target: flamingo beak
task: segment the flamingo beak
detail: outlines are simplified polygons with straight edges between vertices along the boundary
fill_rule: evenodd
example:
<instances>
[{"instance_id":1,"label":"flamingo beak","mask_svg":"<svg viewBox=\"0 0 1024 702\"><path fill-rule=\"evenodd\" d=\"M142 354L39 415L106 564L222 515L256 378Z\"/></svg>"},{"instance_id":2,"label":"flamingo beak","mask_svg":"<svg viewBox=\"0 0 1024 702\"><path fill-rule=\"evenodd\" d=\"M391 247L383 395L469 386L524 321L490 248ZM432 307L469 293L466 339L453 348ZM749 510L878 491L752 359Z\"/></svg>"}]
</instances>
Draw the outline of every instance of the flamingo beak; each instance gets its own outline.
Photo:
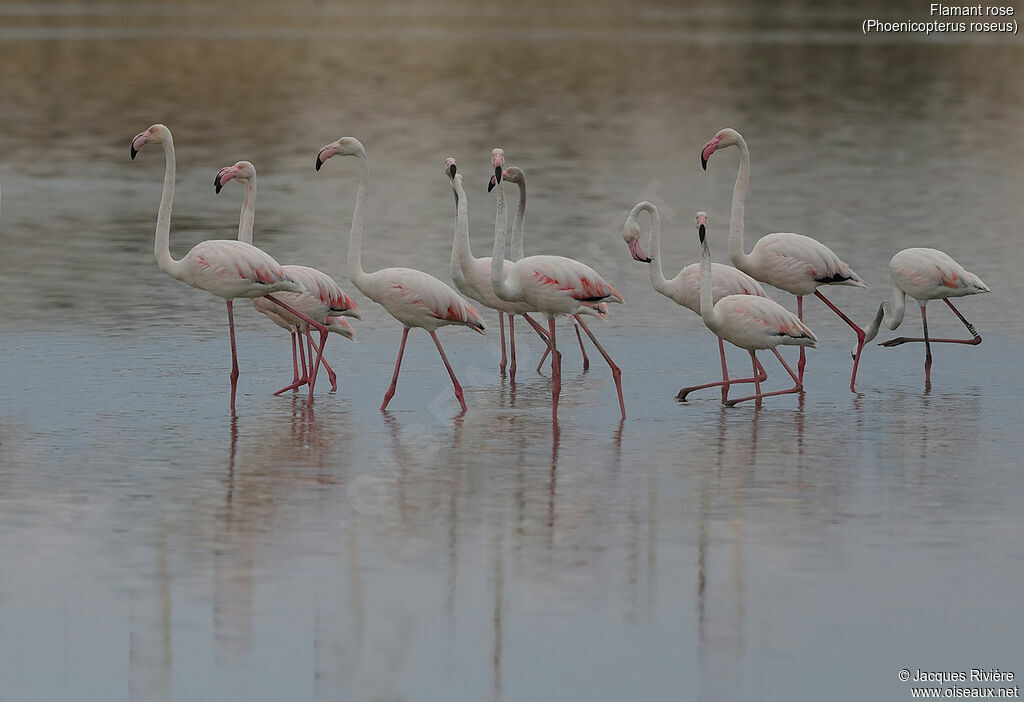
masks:
<instances>
[{"instance_id":1,"label":"flamingo beak","mask_svg":"<svg viewBox=\"0 0 1024 702\"><path fill-rule=\"evenodd\" d=\"M131 159L134 160L142 146L146 143L150 134L148 130L137 134L131 142L130 153Z\"/></svg>"},{"instance_id":2,"label":"flamingo beak","mask_svg":"<svg viewBox=\"0 0 1024 702\"><path fill-rule=\"evenodd\" d=\"M318 154L315 167L316 171L320 170L324 162L329 158L338 153L338 148L337 144L332 144L322 148Z\"/></svg>"},{"instance_id":3,"label":"flamingo beak","mask_svg":"<svg viewBox=\"0 0 1024 702\"><path fill-rule=\"evenodd\" d=\"M706 226L702 221L698 226L699 240L701 244L705 244L706 234Z\"/></svg>"},{"instance_id":4,"label":"flamingo beak","mask_svg":"<svg viewBox=\"0 0 1024 702\"><path fill-rule=\"evenodd\" d=\"M710 157L718 147L720 137L715 137L705 145L701 153L701 161L702 169L706 171L708 161Z\"/></svg>"},{"instance_id":5,"label":"flamingo beak","mask_svg":"<svg viewBox=\"0 0 1024 702\"><path fill-rule=\"evenodd\" d=\"M234 178L237 172L233 167L225 167L219 171L214 180L215 193L219 194L224 184L233 178Z\"/></svg>"},{"instance_id":6,"label":"flamingo beak","mask_svg":"<svg viewBox=\"0 0 1024 702\"><path fill-rule=\"evenodd\" d=\"M504 152L499 149L495 149L495 151L492 155L492 164L494 168L494 175L489 186L488 192L502 182L503 176L502 170L504 165Z\"/></svg>"},{"instance_id":7,"label":"flamingo beak","mask_svg":"<svg viewBox=\"0 0 1024 702\"><path fill-rule=\"evenodd\" d=\"M491 192L498 182L496 177L492 175L490 178L487 190L489 192Z\"/></svg>"},{"instance_id":8,"label":"flamingo beak","mask_svg":"<svg viewBox=\"0 0 1024 702\"><path fill-rule=\"evenodd\" d=\"M632 256L637 261L647 263L652 262L652 259L647 256L643 251L640 244L639 239L634 239L627 243Z\"/></svg>"}]
</instances>

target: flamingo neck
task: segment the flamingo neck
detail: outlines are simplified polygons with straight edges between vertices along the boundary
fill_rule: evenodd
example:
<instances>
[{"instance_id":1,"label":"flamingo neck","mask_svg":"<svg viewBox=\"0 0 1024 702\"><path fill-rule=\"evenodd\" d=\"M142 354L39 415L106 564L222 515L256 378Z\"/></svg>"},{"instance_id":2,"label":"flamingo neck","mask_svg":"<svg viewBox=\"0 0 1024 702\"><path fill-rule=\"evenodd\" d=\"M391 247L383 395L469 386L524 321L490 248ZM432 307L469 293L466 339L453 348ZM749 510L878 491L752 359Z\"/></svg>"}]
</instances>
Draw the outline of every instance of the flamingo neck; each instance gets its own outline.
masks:
<instances>
[{"instance_id":1,"label":"flamingo neck","mask_svg":"<svg viewBox=\"0 0 1024 702\"><path fill-rule=\"evenodd\" d=\"M497 198L495 224L494 244L491 261L491 275L492 285L496 295L502 300L511 301L518 301L518 291L506 278L504 274L504 259L506 238L507 220L506 204L503 189L504 181L497 183Z\"/></svg>"},{"instance_id":2,"label":"flamingo neck","mask_svg":"<svg viewBox=\"0 0 1024 702\"><path fill-rule=\"evenodd\" d=\"M875 338L884 319L889 329L894 330L899 327L905 317L905 305L906 293L894 283L891 287L891 301L881 302L870 324L865 327L865 344L871 341Z\"/></svg>"},{"instance_id":3,"label":"flamingo neck","mask_svg":"<svg viewBox=\"0 0 1024 702\"><path fill-rule=\"evenodd\" d=\"M249 244L253 244L253 236L257 187L256 177L255 174L246 182L243 202L239 221L238 236L238 240Z\"/></svg>"},{"instance_id":4,"label":"flamingo neck","mask_svg":"<svg viewBox=\"0 0 1024 702\"><path fill-rule=\"evenodd\" d=\"M706 239L702 244L702 250L700 266L700 298L701 316L705 324L711 331L716 332L719 320L714 308L712 288L711 257L709 246Z\"/></svg>"},{"instance_id":5,"label":"flamingo neck","mask_svg":"<svg viewBox=\"0 0 1024 702\"><path fill-rule=\"evenodd\" d=\"M469 286L463 270L470 268L473 260L473 256L470 248L468 210L468 201L460 176L454 179L452 184L456 202L456 219L452 252L450 263L450 272L457 289L468 295Z\"/></svg>"},{"instance_id":6,"label":"flamingo neck","mask_svg":"<svg viewBox=\"0 0 1024 702\"><path fill-rule=\"evenodd\" d=\"M526 200L527 196L525 180L518 182L519 194L519 198L517 210L513 220L511 237L509 246L510 248L510 257L512 261L518 261L524 257L524 235L526 208Z\"/></svg>"},{"instance_id":7,"label":"flamingo neck","mask_svg":"<svg viewBox=\"0 0 1024 702\"><path fill-rule=\"evenodd\" d=\"M181 279L180 262L173 259L169 250L169 234L176 175L175 152L171 135L167 133L163 140L165 159L165 172L161 199L158 212L154 248L154 253L160 269L175 278Z\"/></svg>"},{"instance_id":8,"label":"flamingo neck","mask_svg":"<svg viewBox=\"0 0 1024 702\"><path fill-rule=\"evenodd\" d=\"M749 258L744 249L744 230L745 200L749 183L750 165L750 159L748 147L742 136L738 135L737 145L741 154L737 177L735 182L731 209L729 239L729 245L730 259L737 268L744 270L748 269Z\"/></svg>"},{"instance_id":9,"label":"flamingo neck","mask_svg":"<svg viewBox=\"0 0 1024 702\"><path fill-rule=\"evenodd\" d=\"M647 211L649 215L651 228L649 246L653 259L649 266L650 281L653 289L661 294L665 295L668 282L664 275L661 260L661 227L660 216L656 208L650 203L645 201L637 205L634 210L634 215L642 211Z\"/></svg>"},{"instance_id":10,"label":"flamingo neck","mask_svg":"<svg viewBox=\"0 0 1024 702\"><path fill-rule=\"evenodd\" d=\"M368 160L365 153L358 154L360 173L360 180L357 192L355 206L353 212L347 256L349 268L349 275L354 284L362 291L362 285L367 275L361 264L361 254L363 235L363 210L368 192L368 183L369 175Z\"/></svg>"}]
</instances>

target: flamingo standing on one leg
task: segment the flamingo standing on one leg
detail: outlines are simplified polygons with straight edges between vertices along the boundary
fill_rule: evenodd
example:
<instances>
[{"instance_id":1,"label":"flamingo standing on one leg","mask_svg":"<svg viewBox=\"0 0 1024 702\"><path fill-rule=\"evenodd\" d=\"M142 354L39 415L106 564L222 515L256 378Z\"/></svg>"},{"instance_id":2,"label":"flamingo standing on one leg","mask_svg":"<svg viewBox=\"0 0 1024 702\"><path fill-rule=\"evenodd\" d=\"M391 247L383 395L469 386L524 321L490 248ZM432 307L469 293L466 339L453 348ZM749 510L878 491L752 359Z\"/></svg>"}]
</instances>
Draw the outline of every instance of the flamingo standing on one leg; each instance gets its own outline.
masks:
<instances>
[{"instance_id":1,"label":"flamingo standing on one leg","mask_svg":"<svg viewBox=\"0 0 1024 702\"><path fill-rule=\"evenodd\" d=\"M561 383L561 354L557 351L554 317L561 314L572 316L588 335L610 367L618 396L622 418L626 416L621 386L621 371L583 321L580 315L587 304L605 301L623 302L622 296L594 270L581 262L566 257L546 255L525 257L507 267L503 267L506 235L503 186L500 161L496 158L495 163L499 204L491 264L491 282L497 296L505 301L524 302L548 317L549 326L547 342L552 354L552 416L557 420L557 409ZM539 325L527 318L540 331Z\"/></svg>"},{"instance_id":2,"label":"flamingo standing on one leg","mask_svg":"<svg viewBox=\"0 0 1024 702\"><path fill-rule=\"evenodd\" d=\"M712 269L709 246L706 239L707 214L699 211L696 217L702 252L700 267L700 304L701 316L706 326L719 337L741 348L747 349L751 357L755 387L755 395L732 400L723 400L723 404L730 406L753 399L759 408L763 398L776 395L801 392L802 386L798 377L782 358L775 347L783 344L816 347L816 336L798 317L769 298L743 294L726 296L713 304ZM756 350L771 349L796 384L789 389L765 393L760 392L761 376L766 376L766 372L756 356Z\"/></svg>"},{"instance_id":3,"label":"flamingo standing on one leg","mask_svg":"<svg viewBox=\"0 0 1024 702\"><path fill-rule=\"evenodd\" d=\"M708 159L716 150L730 146L738 146L741 156L733 195L729 239L730 259L736 267L761 282L772 285L796 296L798 316L802 321L803 297L813 293L856 332L860 348L864 343L864 331L822 294L818 288L823 285L848 285L867 288L862 279L830 249L813 238L793 233L773 233L760 238L749 254L744 252L744 205L749 182L750 161L749 150L743 137L734 129L727 128L719 131L703 148L701 155L702 168L706 171ZM805 364L805 352L801 347L797 375L802 384ZM855 362L850 387L853 392L857 366Z\"/></svg>"},{"instance_id":4,"label":"flamingo standing on one leg","mask_svg":"<svg viewBox=\"0 0 1024 702\"><path fill-rule=\"evenodd\" d=\"M625 222L623 236L634 259L649 264L651 286L655 291L700 315L701 311L700 288L700 264L691 264L685 267L671 280L666 280L661 263L661 226L660 217L656 207L647 200L634 205ZM731 295L751 295L767 297L761 285L753 278L733 267L711 262L712 282L712 300L715 304L724 297ZM723 403L727 400L730 386L737 383L753 382L755 378L729 379L723 342L720 336L718 340L722 369L722 381L684 388L679 391L676 399L683 401L691 391L720 386ZM649 258L641 247L638 214L645 211L649 214L650 220L650 244L654 258Z\"/></svg>"},{"instance_id":5,"label":"flamingo standing on one leg","mask_svg":"<svg viewBox=\"0 0 1024 702\"><path fill-rule=\"evenodd\" d=\"M510 166L502 171L500 175L503 180L516 184L519 189L519 195L517 209L513 220L509 245L510 260L517 261L524 257L524 237L527 197L525 173L520 167ZM605 319L607 311L607 303L587 304L581 313L593 315ZM571 319L581 352L584 372L589 369L589 359L581 337L579 326ZM513 318L509 317L509 324L513 369L515 363ZM550 352L550 348L545 344L545 350L535 369L539 372ZM503 164L504 151L496 148L492 154L492 160L499 155ZM498 174L493 175L488 186L488 192L496 186Z\"/></svg>"},{"instance_id":6,"label":"flamingo standing on one leg","mask_svg":"<svg viewBox=\"0 0 1024 702\"><path fill-rule=\"evenodd\" d=\"M894 330L902 323L905 312L905 299L908 295L917 301L920 307L924 334L923 338L898 337L879 344L885 347L891 347L910 342L924 342L926 351L925 362L926 384L930 384L930 372L932 361L930 343L951 343L977 345L982 342L982 337L951 302L949 298L990 292L990 288L976 275L967 271L944 252L929 248L907 248L894 255L889 264L891 275L891 302L881 302L875 316L865 331L865 344L874 339L884 318L889 329ZM965 326L971 335L970 339L929 338L925 304L932 299L942 299ZM858 347L853 353L855 360L859 360L862 347Z\"/></svg>"},{"instance_id":7,"label":"flamingo standing on one leg","mask_svg":"<svg viewBox=\"0 0 1024 702\"><path fill-rule=\"evenodd\" d=\"M395 393L400 367L409 330L414 327L425 329L433 339L452 381L456 396L464 413L466 408L462 389L446 357L435 330L440 327L454 324L467 326L482 334L485 326L482 317L451 288L435 277L415 269L403 268L386 268L370 273L364 271L361 264L361 254L363 234L363 207L367 196L369 172L367 155L364 146L354 137L344 137L321 148L317 156L316 171L320 169L327 159L339 154L359 158L360 179L352 221L348 252L348 264L352 281L363 294L385 307L389 313L404 325L403 333L392 381L383 399L381 410L385 409Z\"/></svg>"},{"instance_id":8,"label":"flamingo standing on one leg","mask_svg":"<svg viewBox=\"0 0 1024 702\"><path fill-rule=\"evenodd\" d=\"M139 150L147 143L163 144L165 156L165 173L155 235L154 252L160 269L175 278L194 287L205 290L226 300L232 356L231 387L231 409L235 408L238 368L233 320L233 299L263 297L316 327L321 333L321 350L328 331L325 326L309 318L271 295L276 292L305 292L304 286L291 278L273 258L255 246L235 240L208 240L195 245L181 260L173 260L169 250L169 231L174 192L176 167L173 140L170 130L162 124L155 124L133 138L131 144L131 159L135 158ZM320 356L318 352L315 368L319 366Z\"/></svg>"},{"instance_id":9,"label":"flamingo standing on one leg","mask_svg":"<svg viewBox=\"0 0 1024 702\"><path fill-rule=\"evenodd\" d=\"M307 289L307 293L281 293L280 298L309 317L317 320L326 325L329 316L348 316L360 318L357 305L329 275L308 266L286 265L282 267L288 275L299 282ZM227 182L234 180L244 185L245 191L239 222L238 239L252 245L257 187L257 178L255 166L250 161L240 161L235 164L221 169L214 180L215 192L219 193ZM294 375L292 383L273 394L278 395L288 390L296 390L304 384L315 384L315 378L309 377L303 355L303 374L299 378L296 354L296 334L300 339L304 333L307 340L311 358L315 345L307 323L260 298L256 298L251 301L256 309L290 332L292 336L293 365ZM332 392L337 390L337 376L325 358L321 360L332 384Z\"/></svg>"},{"instance_id":10,"label":"flamingo standing on one leg","mask_svg":"<svg viewBox=\"0 0 1024 702\"><path fill-rule=\"evenodd\" d=\"M490 279L491 257L476 258L472 254L469 235L468 200L462 181L462 175L457 173L457 164L453 158L447 158L444 163L445 172L451 181L456 203L456 221L450 267L451 276L456 287L462 294L490 308L498 311L502 352L500 371L503 375L508 361L505 351L504 317L507 313L509 322L511 363L509 370L510 379L514 382L516 370L513 317L517 314L525 316L534 310L523 302L505 302L495 294ZM510 261L504 261L504 267L510 265Z\"/></svg>"}]
</instances>

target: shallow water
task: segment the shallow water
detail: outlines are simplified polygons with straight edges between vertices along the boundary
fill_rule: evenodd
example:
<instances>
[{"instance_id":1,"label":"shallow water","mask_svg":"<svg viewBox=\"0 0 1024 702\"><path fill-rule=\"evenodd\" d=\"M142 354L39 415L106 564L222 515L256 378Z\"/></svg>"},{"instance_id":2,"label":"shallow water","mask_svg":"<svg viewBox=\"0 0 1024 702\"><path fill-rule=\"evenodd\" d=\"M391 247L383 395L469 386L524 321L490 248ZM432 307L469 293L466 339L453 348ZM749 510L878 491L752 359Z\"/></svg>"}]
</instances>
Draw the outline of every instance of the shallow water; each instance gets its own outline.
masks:
<instances>
[{"instance_id":1,"label":"shallow water","mask_svg":"<svg viewBox=\"0 0 1024 702\"><path fill-rule=\"evenodd\" d=\"M744 7L528 3L505 8L455 3L280 6L276 3L158 5L113 2L0 4L4 129L0 131L0 294L7 312L0 321L0 700L316 700L583 699L816 700L898 699L910 696L897 671L1019 667L1022 559L1018 349L1024 334L1018 256L1024 91L1013 78L1021 56L1017 40L862 37L859 14L844 6ZM662 210L666 271L697 259L693 212L708 210L715 259L723 262L736 150L722 151L701 173L698 150L723 125L742 130L753 154L747 237L782 229L817 235L867 279L870 289L835 288L828 295L856 319L866 319L886 293L887 259L907 245L943 248L994 289L958 305L985 337L981 347L936 348L932 388L924 389L921 348L869 349L855 396L847 391L852 334L820 304L808 301L806 317L823 342L808 358L808 393L725 410L709 392L675 403L678 387L715 378L716 346L696 316L650 291L646 269L629 258L620 230L630 205L649 198ZM373 168L365 266L413 265L446 279L453 210L442 160L452 154L466 177L476 255L488 254L494 202L485 190L491 147L499 145L530 177L529 252L570 254L598 268L628 300L591 326L621 366L629 419L620 424L610 375L595 349L585 374L569 327L560 327L565 374L559 426L551 425L547 379L532 372L541 347L520 328L520 377L515 387L498 378L496 318L486 339L460 327L438 333L465 387L469 412L462 418L428 337L413 332L391 412L376 410L390 377L401 329L348 283L343 264L357 173L349 158L312 170L318 148L347 133L366 143ZM241 194L232 184L215 196L211 181L220 167L248 158L260 169L256 241L281 260L309 263L335 274L364 310L356 345L334 338L327 352L341 379L337 394L270 396L290 378L287 339L245 305L237 305L241 375L236 419L227 411L228 355L222 302L159 273L150 246L164 162L155 148L128 160L128 139L157 120L173 128L179 165L171 251L234 233ZM944 305L930 306L933 334L963 333ZM768 356L769 385L781 388L786 374ZM745 352L730 350L733 373L750 366ZM903 330L920 329L912 308Z\"/></svg>"}]
</instances>

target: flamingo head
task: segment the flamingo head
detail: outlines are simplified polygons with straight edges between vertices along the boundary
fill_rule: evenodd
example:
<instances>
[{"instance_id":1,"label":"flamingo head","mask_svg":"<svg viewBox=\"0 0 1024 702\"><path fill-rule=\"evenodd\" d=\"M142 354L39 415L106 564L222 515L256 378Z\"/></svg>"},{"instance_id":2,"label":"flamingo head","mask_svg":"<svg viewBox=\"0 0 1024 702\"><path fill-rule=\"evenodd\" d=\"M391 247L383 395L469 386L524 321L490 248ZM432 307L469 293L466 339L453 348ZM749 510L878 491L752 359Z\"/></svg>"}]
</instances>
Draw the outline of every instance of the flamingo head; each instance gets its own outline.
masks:
<instances>
[{"instance_id":1,"label":"flamingo head","mask_svg":"<svg viewBox=\"0 0 1024 702\"><path fill-rule=\"evenodd\" d=\"M706 239L707 215L705 211L701 211L696 214L696 220L698 231L699 240L701 244L704 244Z\"/></svg>"},{"instance_id":2,"label":"flamingo head","mask_svg":"<svg viewBox=\"0 0 1024 702\"><path fill-rule=\"evenodd\" d=\"M639 241L640 235L640 231L639 222L631 211L624 224L623 237L627 245L634 260L645 263L649 263L653 260L647 256L642 249Z\"/></svg>"},{"instance_id":3,"label":"flamingo head","mask_svg":"<svg viewBox=\"0 0 1024 702\"><path fill-rule=\"evenodd\" d=\"M501 182L503 178L504 152L502 148L496 148L492 150L492 165L494 169L494 175L492 176L488 186L488 192L490 192L495 186Z\"/></svg>"},{"instance_id":4,"label":"flamingo head","mask_svg":"<svg viewBox=\"0 0 1024 702\"><path fill-rule=\"evenodd\" d=\"M333 156L338 155L356 156L362 158L366 157L365 149L361 143L353 137L344 137L332 143L325 146L319 151L316 162L316 169L318 172L325 161Z\"/></svg>"},{"instance_id":5,"label":"flamingo head","mask_svg":"<svg viewBox=\"0 0 1024 702\"><path fill-rule=\"evenodd\" d=\"M447 157L444 162L444 169L445 173L450 179L454 179L457 172L457 165L455 159L451 157Z\"/></svg>"},{"instance_id":6,"label":"flamingo head","mask_svg":"<svg viewBox=\"0 0 1024 702\"><path fill-rule=\"evenodd\" d=\"M348 321L342 317L328 317L325 325L329 331L336 333L350 340L354 340L355 334L354 329Z\"/></svg>"},{"instance_id":7,"label":"flamingo head","mask_svg":"<svg viewBox=\"0 0 1024 702\"><path fill-rule=\"evenodd\" d=\"M713 153L720 148L723 148L735 145L739 143L740 135L736 130L730 128L726 128L719 131L703 148L701 154L701 164L703 169L706 170L708 161Z\"/></svg>"},{"instance_id":8,"label":"flamingo head","mask_svg":"<svg viewBox=\"0 0 1024 702\"><path fill-rule=\"evenodd\" d=\"M513 183L522 187L525 185L525 174L521 168L514 166L512 166L505 169L502 174L502 180Z\"/></svg>"},{"instance_id":9,"label":"flamingo head","mask_svg":"<svg viewBox=\"0 0 1024 702\"><path fill-rule=\"evenodd\" d=\"M171 139L170 131L165 125L157 123L153 125L144 131L138 134L132 139L130 153L132 161L134 160L139 151L147 143L155 143L160 144Z\"/></svg>"},{"instance_id":10,"label":"flamingo head","mask_svg":"<svg viewBox=\"0 0 1024 702\"><path fill-rule=\"evenodd\" d=\"M243 183L247 183L256 177L255 168L251 162L245 161L240 161L235 164L221 169L218 173L214 180L215 192L219 194L225 183L233 179Z\"/></svg>"}]
</instances>

